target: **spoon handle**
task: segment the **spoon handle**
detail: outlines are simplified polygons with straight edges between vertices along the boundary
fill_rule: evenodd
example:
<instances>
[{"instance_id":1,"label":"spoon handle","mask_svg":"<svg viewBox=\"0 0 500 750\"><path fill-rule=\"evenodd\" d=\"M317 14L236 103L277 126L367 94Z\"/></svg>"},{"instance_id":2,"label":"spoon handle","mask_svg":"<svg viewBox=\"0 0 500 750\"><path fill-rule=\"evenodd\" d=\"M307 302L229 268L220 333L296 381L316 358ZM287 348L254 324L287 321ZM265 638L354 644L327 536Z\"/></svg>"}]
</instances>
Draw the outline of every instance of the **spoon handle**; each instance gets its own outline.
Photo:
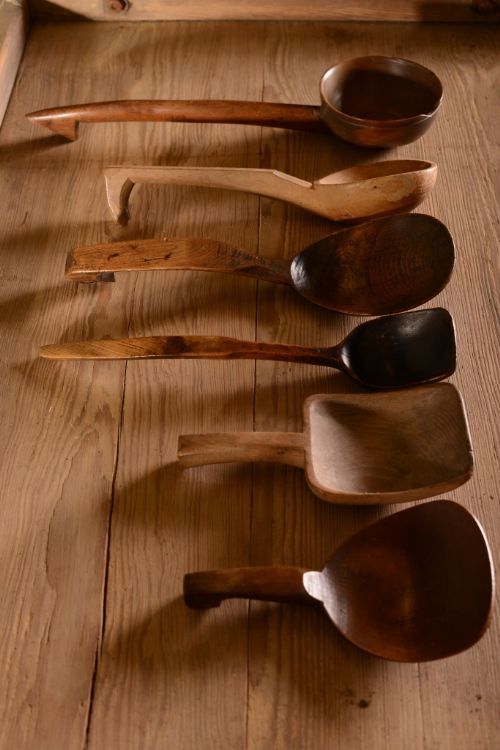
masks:
<instances>
[{"instance_id":1,"label":"spoon handle","mask_svg":"<svg viewBox=\"0 0 500 750\"><path fill-rule=\"evenodd\" d=\"M104 171L108 204L116 221L124 225L129 221L128 201L134 185L138 183L183 185L188 186L199 186L248 192L290 202L314 210L309 206L312 183L272 169L250 168L199 167L149 166L108 167Z\"/></svg>"},{"instance_id":2,"label":"spoon handle","mask_svg":"<svg viewBox=\"0 0 500 750\"><path fill-rule=\"evenodd\" d=\"M121 339L108 339L41 346L40 356L51 359L93 360L152 359L249 359L294 362L339 367L332 354L336 348L317 348L275 343L246 341L222 336L154 336L148 337Z\"/></svg>"},{"instance_id":3,"label":"spoon handle","mask_svg":"<svg viewBox=\"0 0 500 750\"><path fill-rule=\"evenodd\" d=\"M233 598L246 598L259 600L298 604L314 605L319 603L308 594L303 585L303 575L308 571L297 567L270 567L253 567L215 570L191 573L184 576L184 599L187 606L196 609L200 609L219 606L223 600Z\"/></svg>"},{"instance_id":4,"label":"spoon handle","mask_svg":"<svg viewBox=\"0 0 500 750\"><path fill-rule=\"evenodd\" d=\"M284 432L244 432L240 433L222 433L179 436L178 449L178 462L185 467L195 467L213 464L239 462L264 462L279 463L304 468L305 462L305 445L303 433Z\"/></svg>"},{"instance_id":5,"label":"spoon handle","mask_svg":"<svg viewBox=\"0 0 500 750\"><path fill-rule=\"evenodd\" d=\"M213 123L245 124L278 127L289 129L317 132L329 132L327 126L321 121L318 106L260 102L208 100L193 101L147 100L124 100L81 104L52 108L29 113L25 116L32 122L36 122L72 142L78 138L78 122L108 122L159 121Z\"/></svg>"},{"instance_id":6,"label":"spoon handle","mask_svg":"<svg viewBox=\"0 0 500 750\"><path fill-rule=\"evenodd\" d=\"M291 285L290 268L290 261L268 259L235 249L214 240L190 238L164 238L100 244L84 247L78 247L68 255L66 267L66 277L76 281L114 281L114 271L133 271L166 270L170 269L208 271L243 275L277 283Z\"/></svg>"}]
</instances>

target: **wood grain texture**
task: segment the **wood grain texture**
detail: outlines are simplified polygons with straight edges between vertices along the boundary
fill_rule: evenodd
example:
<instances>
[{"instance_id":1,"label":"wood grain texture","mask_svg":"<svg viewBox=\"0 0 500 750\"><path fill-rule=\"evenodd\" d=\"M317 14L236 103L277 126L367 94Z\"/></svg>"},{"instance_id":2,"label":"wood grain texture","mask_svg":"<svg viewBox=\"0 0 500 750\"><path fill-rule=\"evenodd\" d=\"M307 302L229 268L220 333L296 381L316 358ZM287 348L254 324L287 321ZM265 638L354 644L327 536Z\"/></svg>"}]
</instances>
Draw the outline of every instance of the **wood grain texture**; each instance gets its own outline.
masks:
<instances>
[{"instance_id":1,"label":"wood grain texture","mask_svg":"<svg viewBox=\"0 0 500 750\"><path fill-rule=\"evenodd\" d=\"M312 5L300 0L240 0L236 3L229 0L218 0L208 3L204 0L185 0L181 3L176 0L143 0L139 3L122 0L29 0L32 12L36 18L57 18L72 17L76 20L85 18L95 20L118 21L157 20L277 20L400 21L456 21L480 22L487 18L498 18L499 14L494 0L441 0L437 3L430 0L392 0L390 4L383 0L351 0L347 3L342 0L316 0Z\"/></svg>"},{"instance_id":2,"label":"wood grain texture","mask_svg":"<svg viewBox=\"0 0 500 750\"><path fill-rule=\"evenodd\" d=\"M315 610L236 601L204 614L187 610L181 599L183 573L204 569L279 564L319 569L337 544L388 510L327 506L306 489L299 469L281 466L213 466L181 473L174 462L178 433L301 430L302 402L311 393L356 392L343 376L307 366L254 362L150 362L55 364L36 359L40 343L107 337L194 334L323 345L342 339L356 322L310 306L285 287L258 283L245 278L188 273L125 275L118 285L76 285L63 280L66 254L77 245L169 236L210 238L282 261L331 231L331 223L273 201L229 192L185 187L136 195L136 211L127 230L109 221L100 176L105 165L126 163L278 169L306 180L380 156L317 136L241 126L119 123L86 129L70 147L25 121L24 112L69 101L129 98L238 98L315 103L318 78L333 60L373 51L410 57L437 71L446 94L435 124L421 141L397 150L392 158L433 159L442 170L424 209L449 225L457 247L457 265L451 283L434 302L452 310L458 335L458 370L453 379L465 397L475 455L475 476L451 496L478 515L498 556L497 388L498 176L498 35L491 27L363 24L72 24L34 26L0 135L2 373L0 440L2 463L0 657L7 668L0 684L1 750L77 750L221 747L262 750L329 748L491 750L500 733L499 619L473 649L452 659L419 666L380 663L344 642Z\"/></svg>"},{"instance_id":3,"label":"wood grain texture","mask_svg":"<svg viewBox=\"0 0 500 750\"><path fill-rule=\"evenodd\" d=\"M0 5L0 126L1 126L15 80L29 30L29 24L27 4L22 0L15 2L8 0L1 0Z\"/></svg>"}]
</instances>

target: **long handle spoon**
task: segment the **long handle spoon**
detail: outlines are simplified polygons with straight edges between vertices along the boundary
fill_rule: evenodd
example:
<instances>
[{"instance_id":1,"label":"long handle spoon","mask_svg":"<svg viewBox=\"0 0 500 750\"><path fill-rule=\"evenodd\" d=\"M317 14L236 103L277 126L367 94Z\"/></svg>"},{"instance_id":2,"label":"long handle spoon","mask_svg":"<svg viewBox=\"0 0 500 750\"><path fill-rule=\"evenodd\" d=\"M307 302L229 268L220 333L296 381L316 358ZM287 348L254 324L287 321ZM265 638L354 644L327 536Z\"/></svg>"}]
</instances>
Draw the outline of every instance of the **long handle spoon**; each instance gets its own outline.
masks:
<instances>
[{"instance_id":1,"label":"long handle spoon","mask_svg":"<svg viewBox=\"0 0 500 750\"><path fill-rule=\"evenodd\" d=\"M398 388L440 380L452 374L456 365L454 326L450 315L445 309L437 308L382 317L360 324L338 345L331 347L309 347L285 344L245 341L219 336L159 336L113 340L103 340L41 346L40 356L48 359L97 360L138 359L250 359L284 361L321 365L339 369L364 386L377 389Z\"/></svg>"},{"instance_id":2,"label":"long handle spoon","mask_svg":"<svg viewBox=\"0 0 500 750\"><path fill-rule=\"evenodd\" d=\"M207 100L203 101L133 100L87 103L47 109L27 114L27 118L72 141L78 138L78 122L149 121L163 121L246 124L277 127L323 133L333 132L344 140L363 146L389 147L411 142L424 133L432 122L440 104L443 88L436 75L426 68L414 62L394 57L370 56L343 61L327 70L320 81L321 106L259 102Z\"/></svg>"},{"instance_id":3,"label":"long handle spoon","mask_svg":"<svg viewBox=\"0 0 500 750\"><path fill-rule=\"evenodd\" d=\"M66 277L75 281L114 281L114 272L184 269L237 274L289 286L314 304L348 314L363 315L378 315L400 312L422 304L436 295L446 284L452 272L454 261L454 247L452 238L446 227L434 217L420 214L406 214L382 218L338 231L305 248L291 260L278 260L254 255L213 240L176 238L126 241L77 248L67 256Z\"/></svg>"},{"instance_id":4,"label":"long handle spoon","mask_svg":"<svg viewBox=\"0 0 500 750\"><path fill-rule=\"evenodd\" d=\"M418 160L392 160L357 166L330 174L312 183L272 169L150 166L117 166L104 169L108 203L115 220L125 225L129 218L129 198L134 185L140 183L200 186L248 192L273 198L288 202L334 221L349 221L374 217L384 214L399 213L414 208L421 203L434 186L437 174L437 166L433 162Z\"/></svg>"}]
</instances>

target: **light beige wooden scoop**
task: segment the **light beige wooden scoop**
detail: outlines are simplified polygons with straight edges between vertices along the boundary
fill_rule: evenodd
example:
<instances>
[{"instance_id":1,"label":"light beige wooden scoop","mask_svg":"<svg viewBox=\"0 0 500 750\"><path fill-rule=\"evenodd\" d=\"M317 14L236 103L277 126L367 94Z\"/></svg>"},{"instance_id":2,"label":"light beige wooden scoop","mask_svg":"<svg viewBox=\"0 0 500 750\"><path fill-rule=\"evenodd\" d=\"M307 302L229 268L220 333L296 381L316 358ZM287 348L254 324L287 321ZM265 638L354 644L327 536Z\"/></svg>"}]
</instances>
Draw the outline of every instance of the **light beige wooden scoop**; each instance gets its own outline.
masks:
<instances>
[{"instance_id":1,"label":"light beige wooden scoop","mask_svg":"<svg viewBox=\"0 0 500 750\"><path fill-rule=\"evenodd\" d=\"M179 436L178 461L185 467L232 462L276 462L304 468L310 489L322 499L332 503L355 504L373 504L405 502L426 498L451 490L467 481L472 474L473 460L465 411L457 389L448 383L416 387L410 390L372 394L315 395L306 399L304 406L304 433L229 433Z\"/></svg>"},{"instance_id":2,"label":"light beige wooden scoop","mask_svg":"<svg viewBox=\"0 0 500 750\"><path fill-rule=\"evenodd\" d=\"M334 221L345 221L368 218L411 210L421 203L434 186L437 174L437 166L433 162L417 160L393 160L352 167L326 176L312 183L281 172L269 169L149 166L130 166L110 167L104 170L108 202L113 216L119 223L126 224L129 217L129 197L135 184L142 183L200 186L243 191L278 199L293 204Z\"/></svg>"}]
</instances>

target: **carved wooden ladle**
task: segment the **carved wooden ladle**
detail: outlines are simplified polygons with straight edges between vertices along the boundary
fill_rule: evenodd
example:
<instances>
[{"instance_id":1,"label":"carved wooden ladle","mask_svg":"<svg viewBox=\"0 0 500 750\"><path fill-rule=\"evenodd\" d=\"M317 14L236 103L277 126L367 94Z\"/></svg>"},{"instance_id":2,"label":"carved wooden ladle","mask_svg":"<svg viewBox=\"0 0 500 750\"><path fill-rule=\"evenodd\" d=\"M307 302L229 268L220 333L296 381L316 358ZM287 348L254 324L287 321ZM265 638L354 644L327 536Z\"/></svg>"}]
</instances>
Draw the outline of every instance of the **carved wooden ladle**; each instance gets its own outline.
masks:
<instances>
[{"instance_id":1,"label":"carved wooden ladle","mask_svg":"<svg viewBox=\"0 0 500 750\"><path fill-rule=\"evenodd\" d=\"M159 336L113 340L108 339L41 346L40 356L51 359L95 360L135 359L253 359L296 362L321 365L338 369L366 387L378 389L399 388L442 379L454 373L456 360L454 326L450 314L441 307L379 318L360 324L338 345L331 347L307 347L294 345L247 341L218 336Z\"/></svg>"},{"instance_id":2,"label":"carved wooden ladle","mask_svg":"<svg viewBox=\"0 0 500 750\"><path fill-rule=\"evenodd\" d=\"M433 162L418 160L391 160L356 166L333 173L311 182L271 169L249 168L152 166L115 166L104 169L108 203L115 220L124 225L129 221L129 198L134 185L139 183L199 186L249 192L291 203L309 211L334 221L352 221L411 210L421 203L434 186L437 174L437 166Z\"/></svg>"},{"instance_id":3,"label":"carved wooden ladle","mask_svg":"<svg viewBox=\"0 0 500 750\"><path fill-rule=\"evenodd\" d=\"M426 68L414 62L394 57L368 56L344 61L327 70L320 81L321 106L261 102L206 100L202 101L134 100L99 102L52 108L29 113L27 118L72 141L78 138L78 122L149 121L163 121L254 124L324 133L332 132L345 140L361 146L376 147L391 147L411 142L422 135L432 123L441 101L442 87L436 75Z\"/></svg>"},{"instance_id":4,"label":"carved wooden ladle","mask_svg":"<svg viewBox=\"0 0 500 750\"><path fill-rule=\"evenodd\" d=\"M451 656L471 647L484 634L490 619L494 588L494 573L487 539L478 521L462 506L453 502L441 500L419 505L383 518L355 534L338 548L321 572L292 567L253 567L189 573L184 578L184 600L192 608L217 607L224 599L239 598L322 606L340 633L356 646L376 656L399 662L422 662Z\"/></svg>"},{"instance_id":5,"label":"carved wooden ladle","mask_svg":"<svg viewBox=\"0 0 500 750\"><path fill-rule=\"evenodd\" d=\"M114 281L114 273L123 271L192 270L237 274L290 286L309 301L326 308L353 315L382 315L411 309L434 297L446 284L452 272L454 261L454 245L448 229L434 217L420 214L404 214L374 220L338 231L305 248L290 261L266 258L235 249L214 240L171 238L124 241L77 248L67 256L66 277L76 281Z\"/></svg>"},{"instance_id":6,"label":"carved wooden ladle","mask_svg":"<svg viewBox=\"0 0 500 750\"><path fill-rule=\"evenodd\" d=\"M230 462L275 462L304 468L309 489L325 501L342 504L373 504L403 502L422 499L448 491L466 482L471 477L473 462L466 416L459 393L452 384L444 383L417 387L411 390L380 393L317 395L306 398L304 405L304 433L261 432L184 435L179 437L178 460L182 466L191 467Z\"/></svg>"}]
</instances>

